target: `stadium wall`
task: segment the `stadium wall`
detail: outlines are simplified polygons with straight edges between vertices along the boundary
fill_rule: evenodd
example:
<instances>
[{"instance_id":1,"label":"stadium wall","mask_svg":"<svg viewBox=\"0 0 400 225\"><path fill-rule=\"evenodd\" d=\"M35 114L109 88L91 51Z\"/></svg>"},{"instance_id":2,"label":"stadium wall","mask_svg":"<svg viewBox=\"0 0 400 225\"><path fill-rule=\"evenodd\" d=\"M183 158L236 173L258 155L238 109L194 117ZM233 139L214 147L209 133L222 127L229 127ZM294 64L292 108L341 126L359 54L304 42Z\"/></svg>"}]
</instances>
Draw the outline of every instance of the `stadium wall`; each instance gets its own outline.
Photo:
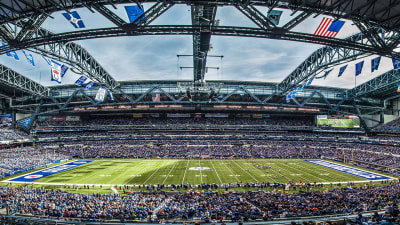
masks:
<instances>
[{"instance_id":1,"label":"stadium wall","mask_svg":"<svg viewBox=\"0 0 400 225\"><path fill-rule=\"evenodd\" d=\"M384 123L388 123L392 121L397 119L398 118L400 117L396 115L391 115L385 114L384 117Z\"/></svg>"},{"instance_id":2,"label":"stadium wall","mask_svg":"<svg viewBox=\"0 0 400 225\"><path fill-rule=\"evenodd\" d=\"M374 115L365 115L364 118L366 119L365 122L368 127L374 127L379 125L379 123L381 115L380 114L376 114Z\"/></svg>"},{"instance_id":3,"label":"stadium wall","mask_svg":"<svg viewBox=\"0 0 400 225\"><path fill-rule=\"evenodd\" d=\"M392 110L391 114L395 116L398 116L396 117L397 119L400 115L400 98L396 98L396 99L391 100ZM386 121L385 119L385 123L389 122L391 121Z\"/></svg>"},{"instance_id":4,"label":"stadium wall","mask_svg":"<svg viewBox=\"0 0 400 225\"><path fill-rule=\"evenodd\" d=\"M31 114L28 114L16 113L16 120L19 120L24 119L31 116Z\"/></svg>"}]
</instances>

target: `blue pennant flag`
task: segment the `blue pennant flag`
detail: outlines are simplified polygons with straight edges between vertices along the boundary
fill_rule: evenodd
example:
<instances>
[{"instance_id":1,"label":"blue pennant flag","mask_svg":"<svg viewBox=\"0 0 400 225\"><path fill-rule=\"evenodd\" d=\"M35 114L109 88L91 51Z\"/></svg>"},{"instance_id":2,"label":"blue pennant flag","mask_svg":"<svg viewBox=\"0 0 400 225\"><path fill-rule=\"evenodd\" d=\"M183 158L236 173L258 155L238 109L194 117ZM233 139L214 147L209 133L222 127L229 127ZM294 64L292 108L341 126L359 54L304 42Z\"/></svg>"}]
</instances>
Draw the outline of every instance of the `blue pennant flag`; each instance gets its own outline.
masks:
<instances>
[{"instance_id":1,"label":"blue pennant flag","mask_svg":"<svg viewBox=\"0 0 400 225\"><path fill-rule=\"evenodd\" d=\"M399 60L400 57L398 56L393 55L392 57L392 61L393 63L394 69L399 69L400 67L400 58Z\"/></svg>"},{"instance_id":2,"label":"blue pennant flag","mask_svg":"<svg viewBox=\"0 0 400 225\"><path fill-rule=\"evenodd\" d=\"M134 23L137 24L146 17L142 17L140 20L136 21L136 19L140 17L143 13L144 15L144 9L142 5L140 7L138 6L125 6L125 9L127 14L129 18L130 23L136 22Z\"/></svg>"},{"instance_id":3,"label":"blue pennant flag","mask_svg":"<svg viewBox=\"0 0 400 225\"><path fill-rule=\"evenodd\" d=\"M296 97L297 91L295 90L296 91L292 91L291 94L291 98L294 99Z\"/></svg>"},{"instance_id":4,"label":"blue pennant flag","mask_svg":"<svg viewBox=\"0 0 400 225\"><path fill-rule=\"evenodd\" d=\"M286 102L287 102L291 101L289 100L292 99L292 92L290 92L286 97Z\"/></svg>"},{"instance_id":5,"label":"blue pennant flag","mask_svg":"<svg viewBox=\"0 0 400 225\"><path fill-rule=\"evenodd\" d=\"M268 14L267 16L269 20L271 20L272 23L276 25L279 25L280 18L282 14L283 11L279 10L271 10Z\"/></svg>"},{"instance_id":6,"label":"blue pennant flag","mask_svg":"<svg viewBox=\"0 0 400 225\"><path fill-rule=\"evenodd\" d=\"M338 77L341 77L346 69L348 65L346 65L341 67L340 67L338 75Z\"/></svg>"},{"instance_id":7,"label":"blue pennant flag","mask_svg":"<svg viewBox=\"0 0 400 225\"><path fill-rule=\"evenodd\" d=\"M313 77L307 82L306 86L310 86L314 79L314 77Z\"/></svg>"},{"instance_id":8,"label":"blue pennant flag","mask_svg":"<svg viewBox=\"0 0 400 225\"><path fill-rule=\"evenodd\" d=\"M84 83L88 78L84 76L81 76L77 81L76 79L75 84L79 86L82 86Z\"/></svg>"},{"instance_id":9,"label":"blue pennant flag","mask_svg":"<svg viewBox=\"0 0 400 225\"><path fill-rule=\"evenodd\" d=\"M380 63L381 57L381 56L378 57L371 60L371 72L374 72L376 69L377 71Z\"/></svg>"},{"instance_id":10,"label":"blue pennant flag","mask_svg":"<svg viewBox=\"0 0 400 225\"><path fill-rule=\"evenodd\" d=\"M77 12L78 11L72 11L70 15L70 13L62 13L65 18L75 27L73 28L85 28L85 26L80 16Z\"/></svg>"},{"instance_id":11,"label":"blue pennant flag","mask_svg":"<svg viewBox=\"0 0 400 225\"><path fill-rule=\"evenodd\" d=\"M111 101L114 101L114 97L112 92L110 91L109 90L109 94Z\"/></svg>"},{"instance_id":12,"label":"blue pennant flag","mask_svg":"<svg viewBox=\"0 0 400 225\"><path fill-rule=\"evenodd\" d=\"M362 61L358 63L355 65L355 76L357 76L361 74L364 63L364 61Z\"/></svg>"},{"instance_id":13,"label":"blue pennant flag","mask_svg":"<svg viewBox=\"0 0 400 225\"><path fill-rule=\"evenodd\" d=\"M35 65L35 64L32 54L27 52L24 50L22 50L22 51L29 63L31 63L34 67Z\"/></svg>"},{"instance_id":14,"label":"blue pennant flag","mask_svg":"<svg viewBox=\"0 0 400 225\"><path fill-rule=\"evenodd\" d=\"M14 59L19 61L19 58L16 52L14 51L10 51L6 53L6 55L14 58ZM2 42L2 44L1 42L2 46L6 46L6 44ZM5 49L8 51L9 49L10 48Z\"/></svg>"},{"instance_id":15,"label":"blue pennant flag","mask_svg":"<svg viewBox=\"0 0 400 225\"><path fill-rule=\"evenodd\" d=\"M95 84L94 82L90 81L84 85L84 88L88 90L91 90Z\"/></svg>"},{"instance_id":16,"label":"blue pennant flag","mask_svg":"<svg viewBox=\"0 0 400 225\"><path fill-rule=\"evenodd\" d=\"M287 96L286 94L286 101L287 103L291 101L289 100L292 99L295 97L293 93L294 92L290 92Z\"/></svg>"},{"instance_id":17,"label":"blue pennant flag","mask_svg":"<svg viewBox=\"0 0 400 225\"><path fill-rule=\"evenodd\" d=\"M304 89L306 86L306 82L304 82L300 89L300 90L304 90Z\"/></svg>"},{"instance_id":18,"label":"blue pennant flag","mask_svg":"<svg viewBox=\"0 0 400 225\"><path fill-rule=\"evenodd\" d=\"M65 77L64 76L68 70L69 68L67 66L63 65L61 67L61 77Z\"/></svg>"},{"instance_id":19,"label":"blue pennant flag","mask_svg":"<svg viewBox=\"0 0 400 225\"><path fill-rule=\"evenodd\" d=\"M330 73L333 69L330 70L326 71L325 72L324 79L326 79L326 78Z\"/></svg>"},{"instance_id":20,"label":"blue pennant flag","mask_svg":"<svg viewBox=\"0 0 400 225\"><path fill-rule=\"evenodd\" d=\"M51 60L46 58L46 57L42 55L42 57L46 62L50 67L51 65Z\"/></svg>"}]
</instances>

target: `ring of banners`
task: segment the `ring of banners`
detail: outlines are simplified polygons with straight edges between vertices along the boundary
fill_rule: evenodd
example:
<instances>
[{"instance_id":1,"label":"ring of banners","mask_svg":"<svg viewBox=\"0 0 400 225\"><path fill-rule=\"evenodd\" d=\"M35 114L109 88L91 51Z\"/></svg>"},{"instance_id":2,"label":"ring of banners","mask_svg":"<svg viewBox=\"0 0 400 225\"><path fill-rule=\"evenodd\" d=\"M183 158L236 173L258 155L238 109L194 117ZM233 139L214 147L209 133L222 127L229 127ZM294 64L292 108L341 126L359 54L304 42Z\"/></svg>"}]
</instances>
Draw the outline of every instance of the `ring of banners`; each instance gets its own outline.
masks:
<instances>
[{"instance_id":1,"label":"ring of banners","mask_svg":"<svg viewBox=\"0 0 400 225\"><path fill-rule=\"evenodd\" d=\"M330 19L332 18L323 17L320 23L314 33L315 36L322 36L328 38L335 38L344 25L345 21ZM68 70L68 67L52 59L50 60L43 56L42 56L51 68L51 80L60 84L62 83L62 79ZM136 5L132 6L126 6L124 7L128 17L129 22L136 24L145 19L143 5ZM69 13L62 13L66 20L68 20L75 29L80 29L86 27L81 17L76 10ZM296 97L297 92L301 91L306 87L311 85L311 84L316 77L314 74L310 79L305 81L301 87L297 87L286 96L286 102L288 102ZM75 82L75 84L82 87L87 90L91 90L95 85L95 83L84 76L80 76ZM278 25L283 11L273 10L268 13L268 18L276 25ZM95 100L98 102L103 102L107 92L107 90L101 87L99 87ZM381 55L371 60L371 72L378 70L381 59ZM22 49L22 51L28 62L33 66L35 66L35 62L32 54ZM400 68L400 56L393 54L392 60L395 71ZM362 61L355 64L355 76L359 76L362 72L364 61ZM19 62L19 57L15 50L11 50L6 53L6 55L12 57ZM348 67L348 65L343 65L339 70L338 77L341 77ZM325 79L333 69L329 69L321 78ZM109 91L110 98L113 102L114 98L112 92ZM7 45L3 42L1 42L2 47ZM397 90L400 94L400 83Z\"/></svg>"},{"instance_id":2,"label":"ring of banners","mask_svg":"<svg viewBox=\"0 0 400 225\"><path fill-rule=\"evenodd\" d=\"M294 91L290 92L286 97L286 102L290 102L290 99L294 99L297 93L297 92L302 90L307 86L311 85L311 84L315 77L316 79L315 74L311 79L304 83L301 87L297 87ZM371 59L371 72L378 70L380 64L381 58L381 56L378 56L378 57ZM364 61L361 61L355 64L355 76L357 76L361 75L363 69L364 63ZM400 56L394 56L393 54L392 58L393 66L395 70L399 69L400 67ZM346 65L343 66L339 68L338 77L341 77L345 71L348 67L347 63ZM326 78L330 73L333 69L332 69L325 71L325 74L321 77L319 78L323 78L326 79ZM398 86L397 92L399 92L400 94L400 83Z\"/></svg>"},{"instance_id":3,"label":"ring of banners","mask_svg":"<svg viewBox=\"0 0 400 225\"><path fill-rule=\"evenodd\" d=\"M60 63L52 59L49 59L44 56L42 56L51 69L51 81L54 81L61 85L62 79L66 74L69 68L67 66ZM143 5L136 5L132 6L124 6L128 17L129 22L137 24L141 21L145 19L144 13L144 9ZM62 13L66 20L68 20L72 26L76 29L80 29L86 27L81 17L77 11L73 11L66 13ZM87 90L91 90L96 84L96 83L90 80L85 76L81 76L73 83L82 87ZM107 94L107 90L103 87L99 87L95 99L96 102L103 102ZM22 50L22 52L25 56L27 60L32 66L36 66L34 59L31 53L27 52L26 50ZM12 57L19 62L19 57L16 51L10 49L5 55ZM29 117L28 119L22 120L20 124L25 127L29 127L30 122ZM114 101L114 97L112 92L108 91L111 101ZM7 43L1 42L1 46L7 46Z\"/></svg>"}]
</instances>

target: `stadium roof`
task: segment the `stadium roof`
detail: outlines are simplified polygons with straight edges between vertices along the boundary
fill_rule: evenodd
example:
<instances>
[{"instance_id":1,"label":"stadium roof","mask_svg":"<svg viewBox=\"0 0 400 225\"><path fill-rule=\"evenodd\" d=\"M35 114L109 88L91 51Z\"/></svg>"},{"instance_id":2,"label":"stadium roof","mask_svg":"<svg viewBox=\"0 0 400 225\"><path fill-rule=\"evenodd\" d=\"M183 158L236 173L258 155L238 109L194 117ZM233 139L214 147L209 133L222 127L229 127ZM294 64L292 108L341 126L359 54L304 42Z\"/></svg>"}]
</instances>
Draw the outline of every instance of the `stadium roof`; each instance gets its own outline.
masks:
<instances>
[{"instance_id":1,"label":"stadium roof","mask_svg":"<svg viewBox=\"0 0 400 225\"><path fill-rule=\"evenodd\" d=\"M299 96L292 101L298 106L310 105L310 99L319 97L318 104L326 104L329 110L337 111L343 103L358 110L356 103L366 97L385 98L394 95L394 89L400 81L399 75L394 71L391 59L400 41L398 3L394 1L331 0L295 1L220 0L216 1L196 0L176 0L131 2L122 0L117 1L19 0L0 1L0 37L7 45L0 47L0 55L15 49L21 56L20 49L32 52L37 65L33 67L23 59L17 62L11 57L4 55L0 57L0 62L17 72L4 70L2 74L21 75L29 77L29 81L16 84L15 79L6 80L29 96L53 93L49 97L62 111L65 107L58 106L56 97L65 98L69 94L61 96L54 95L56 87L47 88L50 84L50 68L41 55L72 67L64 79L62 89L69 87L80 75L84 75L111 92L118 93L127 98L138 98L130 103L138 102L156 90L164 94L173 102L179 102L173 97L181 87L177 83L170 94L156 84L163 84L162 79L165 83L189 79L196 82L207 80L223 80L229 87L224 90L225 98L214 103L226 102L231 96L245 93L258 104L265 104L272 98L276 105L282 104L288 94L308 86L313 80L314 87L309 87ZM337 37L327 37L313 33L319 27L328 27L325 17L333 24L340 20L345 23L342 29L335 30ZM139 2L145 10L144 14L133 22L129 22L123 6L135 5ZM70 13L76 10L87 27L75 29L61 13ZM146 84L146 90L140 87L144 82L140 82L127 94L121 94L122 88L130 84L125 80L146 80L155 86ZM93 104L97 104L91 99L95 93L75 90L74 100L78 99L80 93ZM379 68L371 73L371 61L379 55L383 56ZM363 61L365 65L361 76L355 77L355 64ZM278 26L271 16L272 10L283 10ZM345 72L339 78L338 71L342 65L347 65ZM264 81L265 88L250 81ZM322 84L333 88L320 88ZM189 55L189 57L175 57L178 55ZM210 100L216 98L209 92ZM334 101L335 107L327 100ZM229 80L242 80L237 83ZM350 88L346 92L342 88ZM65 99L68 106L70 100ZM22 84L29 89L23 89Z\"/></svg>"},{"instance_id":2,"label":"stadium roof","mask_svg":"<svg viewBox=\"0 0 400 225\"><path fill-rule=\"evenodd\" d=\"M350 19L357 18L361 18L367 20L372 21L390 29L397 29L400 25L400 3L395 0L380 1L376 0L304 0L300 1L290 0L282 0L278 1L268 0L263 1L259 0L251 0L249 1L230 1L232 6L236 2L264 6L277 6L283 8L298 10L306 10L311 8L317 12L328 14L337 17ZM69 10L74 8L89 7L96 3L114 4L121 3L133 3L129 0L120 0L116 1L100 0L95 1L89 0L74 1L70 0L4 0L0 2L2 22L7 22L29 17L38 12L51 16L51 13L61 10ZM194 1L186 0L185 1L179 0L167 0L164 2L169 2L189 4L193 3L202 4L215 4L222 5L228 1L220 1L198 0ZM157 1L153 0L145 0L137 2L144 3Z\"/></svg>"},{"instance_id":3,"label":"stadium roof","mask_svg":"<svg viewBox=\"0 0 400 225\"><path fill-rule=\"evenodd\" d=\"M180 70L176 68L176 54L192 54L191 37L185 36L174 36L169 38L149 37L130 37L114 39L112 44L109 39L98 39L79 42L100 64L115 80L150 79L187 79L193 76L191 70ZM314 43L308 44L293 42L257 39L220 37L213 35L211 42L213 49L210 54L225 56L222 62L209 58L207 66L223 68L218 71L209 69L205 79L247 80L279 82L292 71L309 55L322 46ZM274 7L285 10L280 22L283 24L300 15L302 11L312 12L305 21L292 30L312 34L325 14L335 18L356 19L362 19L374 24L379 23L386 28L396 28L396 20L398 12L398 4L394 1L347 1L317 1L247 1L265 15ZM0 13L3 17L3 22L16 20L41 14L47 17L42 26L54 34L75 31L61 13L77 7L88 29L97 29L103 27L116 27L113 23L99 12L94 5L105 5L107 9L116 14L126 22L127 20L122 3L133 4L128 1L101 1L74 1L27 1L14 0L10 1L0 1ZM241 5L242 1L194 1L203 4L231 5L226 7L219 7L216 16L221 25L235 25L245 27L258 27L235 7ZM389 70L391 66L389 58L383 58L380 70L373 73L366 72L365 76L360 76L354 83L351 69L346 71L341 79L334 79L333 75L325 80L320 79L314 84L351 88ZM176 4L153 22L154 25L169 24L191 24L190 9L186 4L195 3L190 1L176 1L172 0L165 2L185 4ZM27 65L15 64L11 59L4 56L1 62L25 75L28 69L30 78L46 86L52 84L49 80L49 70L42 60L40 67L34 70ZM338 38L343 38L360 31L351 21L347 21L344 28L339 34ZM69 76L64 79L64 83L72 83L79 76L70 72ZM192 66L193 62L180 58L179 67ZM145 10L153 6L155 1L144 1ZM332 73L337 73L337 65Z\"/></svg>"}]
</instances>

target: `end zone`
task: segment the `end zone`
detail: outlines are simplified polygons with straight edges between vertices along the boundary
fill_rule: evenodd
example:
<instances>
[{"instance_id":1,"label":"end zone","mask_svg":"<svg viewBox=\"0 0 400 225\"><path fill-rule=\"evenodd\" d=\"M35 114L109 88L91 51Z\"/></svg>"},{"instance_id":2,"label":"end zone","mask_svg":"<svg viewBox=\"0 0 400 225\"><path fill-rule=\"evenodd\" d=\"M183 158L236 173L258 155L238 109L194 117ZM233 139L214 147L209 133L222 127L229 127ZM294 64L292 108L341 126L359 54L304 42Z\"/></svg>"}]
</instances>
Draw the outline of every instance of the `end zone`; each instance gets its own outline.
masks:
<instances>
[{"instance_id":1,"label":"end zone","mask_svg":"<svg viewBox=\"0 0 400 225\"><path fill-rule=\"evenodd\" d=\"M363 178L369 180L373 181L386 180L391 180L396 178L368 171L343 165L335 163L322 160L304 160L306 161L314 164L332 169L338 171Z\"/></svg>"},{"instance_id":2,"label":"end zone","mask_svg":"<svg viewBox=\"0 0 400 225\"><path fill-rule=\"evenodd\" d=\"M43 169L38 171L23 175L22 175L18 177L3 181L6 182L19 182L23 183L30 182L58 173L83 165L84 165L94 161L92 160L75 160L77 161L70 162L52 167Z\"/></svg>"}]
</instances>

